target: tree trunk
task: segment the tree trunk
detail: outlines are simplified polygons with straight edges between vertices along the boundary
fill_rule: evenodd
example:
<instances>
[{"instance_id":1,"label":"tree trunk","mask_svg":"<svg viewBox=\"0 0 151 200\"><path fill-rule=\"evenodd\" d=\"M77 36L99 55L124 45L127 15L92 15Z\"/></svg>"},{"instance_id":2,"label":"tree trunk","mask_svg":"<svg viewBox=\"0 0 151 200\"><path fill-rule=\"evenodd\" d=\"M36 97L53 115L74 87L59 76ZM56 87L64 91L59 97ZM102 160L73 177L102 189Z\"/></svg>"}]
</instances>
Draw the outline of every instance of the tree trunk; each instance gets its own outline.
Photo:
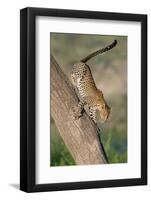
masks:
<instances>
[{"instance_id":1,"label":"tree trunk","mask_svg":"<svg viewBox=\"0 0 151 200\"><path fill-rule=\"evenodd\" d=\"M63 72L58 64L51 55L51 68L50 72L51 76L51 114L53 118L61 136L69 150L75 161L77 165L92 164L102 164L107 163L107 158L103 146L100 142L97 131L98 129L94 122L89 117L85 111L83 114L84 115L77 120L73 119L71 114L73 106L77 106L79 101L77 96L72 85L65 74Z\"/></svg>"}]
</instances>

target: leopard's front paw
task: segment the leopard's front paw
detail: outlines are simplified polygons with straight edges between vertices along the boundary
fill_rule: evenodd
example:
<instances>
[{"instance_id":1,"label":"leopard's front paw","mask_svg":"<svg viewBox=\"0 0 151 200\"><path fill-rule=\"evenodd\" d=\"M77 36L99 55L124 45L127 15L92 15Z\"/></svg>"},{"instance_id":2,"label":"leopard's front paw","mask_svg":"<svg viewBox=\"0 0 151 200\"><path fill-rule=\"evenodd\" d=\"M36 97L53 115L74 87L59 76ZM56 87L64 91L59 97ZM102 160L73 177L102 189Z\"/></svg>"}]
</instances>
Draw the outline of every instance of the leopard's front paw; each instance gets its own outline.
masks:
<instances>
[{"instance_id":1,"label":"leopard's front paw","mask_svg":"<svg viewBox=\"0 0 151 200\"><path fill-rule=\"evenodd\" d=\"M75 120L79 119L82 115L81 110L78 106L74 106L71 108L72 118Z\"/></svg>"}]
</instances>

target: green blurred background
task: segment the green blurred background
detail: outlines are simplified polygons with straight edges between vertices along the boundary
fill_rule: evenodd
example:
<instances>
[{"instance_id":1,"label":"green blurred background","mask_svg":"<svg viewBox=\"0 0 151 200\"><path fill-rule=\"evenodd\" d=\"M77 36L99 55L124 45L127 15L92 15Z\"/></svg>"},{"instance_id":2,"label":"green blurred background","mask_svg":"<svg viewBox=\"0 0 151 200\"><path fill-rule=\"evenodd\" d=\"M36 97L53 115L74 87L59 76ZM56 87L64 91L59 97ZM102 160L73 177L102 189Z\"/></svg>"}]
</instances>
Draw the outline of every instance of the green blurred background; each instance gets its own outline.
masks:
<instances>
[{"instance_id":1,"label":"green blurred background","mask_svg":"<svg viewBox=\"0 0 151 200\"><path fill-rule=\"evenodd\" d=\"M106 123L102 124L98 121L98 125L101 129L100 136L102 141L110 163L123 163L127 162L127 36L115 36L93 35L78 34L58 33L50 33L50 43L51 53L55 58L62 68L62 69L70 79L70 73L72 69L73 64L79 61L86 56L92 52L108 45L116 39L118 43L116 47L109 51L101 55L96 56L92 60L88 61L90 67L95 81L98 88L102 90L106 100L108 104L111 108L111 113L109 119ZM58 131L52 118L51 118L50 157L50 165L52 166L75 165L75 162L71 155L60 136Z\"/></svg>"}]
</instances>

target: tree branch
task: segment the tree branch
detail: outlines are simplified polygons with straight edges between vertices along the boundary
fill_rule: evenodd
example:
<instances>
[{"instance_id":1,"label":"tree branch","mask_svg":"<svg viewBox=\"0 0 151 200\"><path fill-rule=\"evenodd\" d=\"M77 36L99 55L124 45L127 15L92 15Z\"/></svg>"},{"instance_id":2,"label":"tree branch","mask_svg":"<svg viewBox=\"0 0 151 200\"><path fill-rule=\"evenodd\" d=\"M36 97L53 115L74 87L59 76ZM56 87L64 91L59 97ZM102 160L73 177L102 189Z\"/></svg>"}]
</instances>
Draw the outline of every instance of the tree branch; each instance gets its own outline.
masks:
<instances>
[{"instance_id":1,"label":"tree branch","mask_svg":"<svg viewBox=\"0 0 151 200\"><path fill-rule=\"evenodd\" d=\"M51 55L51 68L50 72L51 76L51 114L59 131L59 132L75 161L77 165L90 164L102 164L107 163L107 158L103 146L100 142L97 132L98 128L90 118L85 111L82 116L78 120L74 120L71 115L71 111L73 106L77 106L79 101L77 96L72 85L67 77L63 72L58 64Z\"/></svg>"}]
</instances>

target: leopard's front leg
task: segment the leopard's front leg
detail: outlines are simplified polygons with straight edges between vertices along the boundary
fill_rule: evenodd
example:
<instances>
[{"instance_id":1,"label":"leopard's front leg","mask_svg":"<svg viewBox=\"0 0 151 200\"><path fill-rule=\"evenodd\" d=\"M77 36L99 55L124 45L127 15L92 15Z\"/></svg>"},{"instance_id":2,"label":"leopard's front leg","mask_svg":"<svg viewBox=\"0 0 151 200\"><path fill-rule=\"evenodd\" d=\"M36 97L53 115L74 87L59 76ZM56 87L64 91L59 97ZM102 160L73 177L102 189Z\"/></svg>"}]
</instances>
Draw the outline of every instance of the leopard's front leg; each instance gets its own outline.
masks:
<instances>
[{"instance_id":1,"label":"leopard's front leg","mask_svg":"<svg viewBox=\"0 0 151 200\"><path fill-rule=\"evenodd\" d=\"M72 107L73 117L76 121L78 119L82 116L82 112L84 108L84 106L86 103L85 102L81 100L78 104L78 106L76 106Z\"/></svg>"},{"instance_id":2,"label":"leopard's front leg","mask_svg":"<svg viewBox=\"0 0 151 200\"><path fill-rule=\"evenodd\" d=\"M97 122L96 119L96 108L92 106L90 106L89 109L89 114L91 119L96 123Z\"/></svg>"}]
</instances>

